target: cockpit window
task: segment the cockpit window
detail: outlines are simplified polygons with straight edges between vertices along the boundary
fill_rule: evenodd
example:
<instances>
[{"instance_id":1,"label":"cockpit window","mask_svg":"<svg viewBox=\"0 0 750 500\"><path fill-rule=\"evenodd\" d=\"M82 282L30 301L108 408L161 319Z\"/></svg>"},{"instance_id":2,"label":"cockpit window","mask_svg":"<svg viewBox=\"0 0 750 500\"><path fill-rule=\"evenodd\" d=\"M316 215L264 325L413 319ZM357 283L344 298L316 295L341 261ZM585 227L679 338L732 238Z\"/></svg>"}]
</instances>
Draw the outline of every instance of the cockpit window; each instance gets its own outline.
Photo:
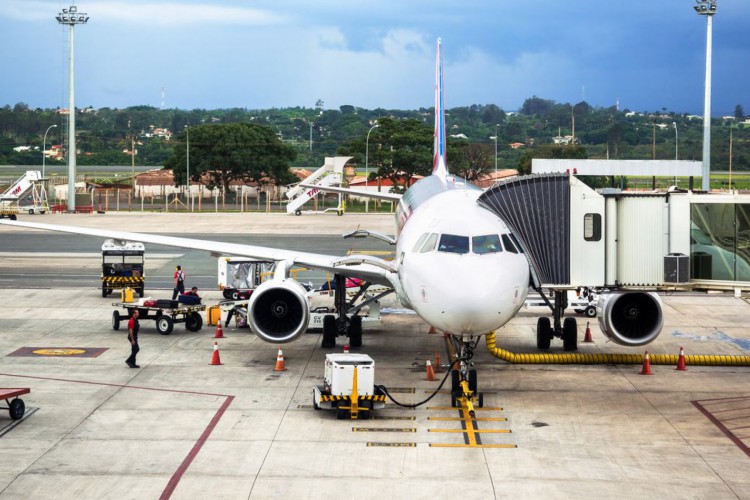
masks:
<instances>
[{"instance_id":1,"label":"cockpit window","mask_svg":"<svg viewBox=\"0 0 750 500\"><path fill-rule=\"evenodd\" d=\"M451 253L464 254L469 253L469 237L467 236L452 235L448 234L441 235L438 247L438 251Z\"/></svg>"},{"instance_id":2,"label":"cockpit window","mask_svg":"<svg viewBox=\"0 0 750 500\"><path fill-rule=\"evenodd\" d=\"M473 253L482 255L483 254L502 252L502 247L499 236L495 234L490 235L476 236L472 237L472 247Z\"/></svg>"},{"instance_id":3,"label":"cockpit window","mask_svg":"<svg viewBox=\"0 0 750 500\"><path fill-rule=\"evenodd\" d=\"M503 244L505 248L506 251L513 253L518 253L518 251L516 247L508 234L503 234L502 237Z\"/></svg>"},{"instance_id":4,"label":"cockpit window","mask_svg":"<svg viewBox=\"0 0 750 500\"><path fill-rule=\"evenodd\" d=\"M431 233L428 237L425 242L421 248L420 253L426 253L435 250L436 245L438 236L436 233Z\"/></svg>"},{"instance_id":5,"label":"cockpit window","mask_svg":"<svg viewBox=\"0 0 750 500\"><path fill-rule=\"evenodd\" d=\"M420 236L413 249L413 252L417 252L421 249L423 244L430 234L431 233L424 233L424 234Z\"/></svg>"},{"instance_id":6,"label":"cockpit window","mask_svg":"<svg viewBox=\"0 0 750 500\"><path fill-rule=\"evenodd\" d=\"M520 243L515 234L511 233L510 237L515 245L515 246L519 253L523 254L525 253L523 247Z\"/></svg>"}]
</instances>

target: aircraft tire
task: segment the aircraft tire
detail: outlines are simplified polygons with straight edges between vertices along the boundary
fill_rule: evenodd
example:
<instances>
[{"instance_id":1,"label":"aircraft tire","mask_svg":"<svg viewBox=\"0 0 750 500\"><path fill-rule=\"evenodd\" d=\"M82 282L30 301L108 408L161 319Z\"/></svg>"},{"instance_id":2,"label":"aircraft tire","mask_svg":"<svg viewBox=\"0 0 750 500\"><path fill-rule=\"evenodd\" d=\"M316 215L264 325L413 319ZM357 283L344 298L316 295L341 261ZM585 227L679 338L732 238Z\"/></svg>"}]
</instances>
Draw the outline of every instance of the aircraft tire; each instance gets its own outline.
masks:
<instances>
[{"instance_id":1,"label":"aircraft tire","mask_svg":"<svg viewBox=\"0 0 750 500\"><path fill-rule=\"evenodd\" d=\"M455 392L460 391L460 375L458 370L457 369L453 369L452 371L451 369L451 393Z\"/></svg>"},{"instance_id":2,"label":"aircraft tire","mask_svg":"<svg viewBox=\"0 0 750 500\"><path fill-rule=\"evenodd\" d=\"M476 369L472 369L470 370L469 371L469 390L473 392L475 395L477 392L478 382L477 371Z\"/></svg>"},{"instance_id":3,"label":"aircraft tire","mask_svg":"<svg viewBox=\"0 0 750 500\"><path fill-rule=\"evenodd\" d=\"M323 333L321 347L324 348L331 348L335 347L336 341L336 319L334 315L325 315L323 319Z\"/></svg>"},{"instance_id":4,"label":"aircraft tire","mask_svg":"<svg viewBox=\"0 0 750 500\"><path fill-rule=\"evenodd\" d=\"M577 323L575 318L569 317L565 319L563 325L563 347L565 351L577 351Z\"/></svg>"},{"instance_id":5,"label":"aircraft tire","mask_svg":"<svg viewBox=\"0 0 750 500\"><path fill-rule=\"evenodd\" d=\"M362 346L362 317L356 315L351 318L349 325L348 330L349 339L349 343L351 348L358 348Z\"/></svg>"},{"instance_id":6,"label":"aircraft tire","mask_svg":"<svg viewBox=\"0 0 750 500\"><path fill-rule=\"evenodd\" d=\"M549 317L539 317L537 323L537 348L544 350L549 349L552 336L552 331Z\"/></svg>"}]
</instances>

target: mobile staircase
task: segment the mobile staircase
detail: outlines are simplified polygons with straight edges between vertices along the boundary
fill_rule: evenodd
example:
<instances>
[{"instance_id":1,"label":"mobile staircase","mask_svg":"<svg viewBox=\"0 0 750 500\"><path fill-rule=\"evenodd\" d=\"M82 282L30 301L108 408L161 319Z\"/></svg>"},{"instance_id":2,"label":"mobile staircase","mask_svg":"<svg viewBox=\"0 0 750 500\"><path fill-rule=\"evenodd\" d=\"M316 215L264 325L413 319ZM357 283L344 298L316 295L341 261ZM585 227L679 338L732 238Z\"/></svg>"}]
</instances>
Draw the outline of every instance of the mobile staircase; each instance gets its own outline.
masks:
<instances>
[{"instance_id":1,"label":"mobile staircase","mask_svg":"<svg viewBox=\"0 0 750 500\"><path fill-rule=\"evenodd\" d=\"M321 190L315 186L330 187L341 187L344 176L344 166L352 157L338 157L325 157L325 164L308 177L288 190L285 195L290 199L287 205L287 214L302 215L301 207L317 195ZM323 212L330 211L336 211L339 215L343 215L343 207L341 194L339 194L339 202L337 207L323 210ZM300 185L304 182L305 186Z\"/></svg>"},{"instance_id":2,"label":"mobile staircase","mask_svg":"<svg viewBox=\"0 0 750 500\"><path fill-rule=\"evenodd\" d=\"M22 208L30 213L38 212L43 213L49 209L47 201L46 191L41 183L42 179L40 171L26 171L24 175L17 180L7 189L0 196L0 217L7 217L14 219L21 208L22 202L30 191L31 193L32 204L28 207Z\"/></svg>"}]
</instances>

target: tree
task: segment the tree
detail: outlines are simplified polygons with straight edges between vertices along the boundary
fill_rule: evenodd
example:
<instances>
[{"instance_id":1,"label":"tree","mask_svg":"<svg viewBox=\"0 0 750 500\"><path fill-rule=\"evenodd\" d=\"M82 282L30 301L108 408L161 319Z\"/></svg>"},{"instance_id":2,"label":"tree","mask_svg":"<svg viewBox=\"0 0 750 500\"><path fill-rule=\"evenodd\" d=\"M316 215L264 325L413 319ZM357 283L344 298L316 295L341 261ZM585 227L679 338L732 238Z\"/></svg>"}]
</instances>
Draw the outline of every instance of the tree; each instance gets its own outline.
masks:
<instances>
[{"instance_id":1,"label":"tree","mask_svg":"<svg viewBox=\"0 0 750 500\"><path fill-rule=\"evenodd\" d=\"M294 160L296 153L293 148L284 144L270 127L252 124L234 123L230 124L212 124L189 127L190 143L190 179L198 182L205 176L207 186L212 189L219 185L227 193L231 181L240 180L246 183L254 183L263 184L273 180L277 185L289 183L296 180L289 170L289 163ZM177 139L172 157L165 162L165 168L174 170L176 186L185 183L187 172L186 143L187 133L183 131Z\"/></svg>"},{"instance_id":2,"label":"tree","mask_svg":"<svg viewBox=\"0 0 750 500\"><path fill-rule=\"evenodd\" d=\"M736 119L740 120L744 119L744 110L742 105L738 104L737 104L735 108L734 115Z\"/></svg>"},{"instance_id":3,"label":"tree","mask_svg":"<svg viewBox=\"0 0 750 500\"><path fill-rule=\"evenodd\" d=\"M448 165L451 173L468 181L472 182L488 174L494 170L494 145L471 143L464 140L448 141Z\"/></svg>"},{"instance_id":4,"label":"tree","mask_svg":"<svg viewBox=\"0 0 750 500\"><path fill-rule=\"evenodd\" d=\"M372 172L376 170L377 176L391 180L395 192L403 192L410 184L415 175L429 175L432 168L433 133L431 128L424 125L422 121L414 119L400 120L389 118L383 118L378 121L379 127L373 130L366 145L366 137L350 141L338 149L338 154L356 156L364 159L365 148L369 143L368 163Z\"/></svg>"}]
</instances>

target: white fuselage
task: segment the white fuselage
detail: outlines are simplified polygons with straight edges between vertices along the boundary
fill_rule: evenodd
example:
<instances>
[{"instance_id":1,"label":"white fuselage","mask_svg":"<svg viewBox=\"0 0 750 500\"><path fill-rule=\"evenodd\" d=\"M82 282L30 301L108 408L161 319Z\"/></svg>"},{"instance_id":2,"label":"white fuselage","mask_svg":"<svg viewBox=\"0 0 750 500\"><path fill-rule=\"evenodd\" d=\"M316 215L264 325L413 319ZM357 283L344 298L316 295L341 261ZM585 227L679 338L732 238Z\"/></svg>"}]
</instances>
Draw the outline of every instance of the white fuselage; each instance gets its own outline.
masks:
<instances>
[{"instance_id":1,"label":"white fuselage","mask_svg":"<svg viewBox=\"0 0 750 500\"><path fill-rule=\"evenodd\" d=\"M400 285L399 298L404 306L412 308L430 325L453 335L472 336L487 334L501 327L512 318L523 304L528 291L529 267L526 257L521 253L507 226L496 215L476 204L481 189L447 189L420 201L403 221L397 247L397 255Z\"/></svg>"}]
</instances>

